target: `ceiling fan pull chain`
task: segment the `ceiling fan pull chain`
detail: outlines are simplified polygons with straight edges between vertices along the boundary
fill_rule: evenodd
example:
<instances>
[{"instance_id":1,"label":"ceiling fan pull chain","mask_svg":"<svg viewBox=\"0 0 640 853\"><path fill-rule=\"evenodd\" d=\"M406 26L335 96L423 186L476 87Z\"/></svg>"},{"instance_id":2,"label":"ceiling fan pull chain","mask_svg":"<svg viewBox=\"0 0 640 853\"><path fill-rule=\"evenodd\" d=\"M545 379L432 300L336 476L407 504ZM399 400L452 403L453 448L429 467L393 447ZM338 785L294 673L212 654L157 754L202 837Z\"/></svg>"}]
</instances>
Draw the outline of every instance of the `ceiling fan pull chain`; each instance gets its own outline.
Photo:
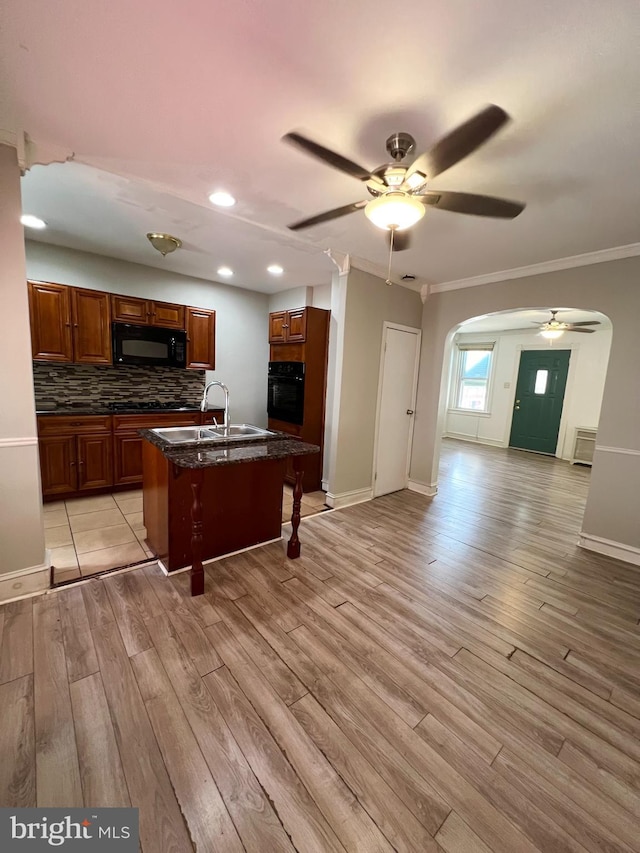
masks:
<instances>
[{"instance_id":1,"label":"ceiling fan pull chain","mask_svg":"<svg viewBox=\"0 0 640 853\"><path fill-rule=\"evenodd\" d=\"M391 274L391 266L393 254L394 239L395 233L395 229L391 227L390 231L389 252L388 275L385 283L390 287L393 283L390 278Z\"/></svg>"}]
</instances>

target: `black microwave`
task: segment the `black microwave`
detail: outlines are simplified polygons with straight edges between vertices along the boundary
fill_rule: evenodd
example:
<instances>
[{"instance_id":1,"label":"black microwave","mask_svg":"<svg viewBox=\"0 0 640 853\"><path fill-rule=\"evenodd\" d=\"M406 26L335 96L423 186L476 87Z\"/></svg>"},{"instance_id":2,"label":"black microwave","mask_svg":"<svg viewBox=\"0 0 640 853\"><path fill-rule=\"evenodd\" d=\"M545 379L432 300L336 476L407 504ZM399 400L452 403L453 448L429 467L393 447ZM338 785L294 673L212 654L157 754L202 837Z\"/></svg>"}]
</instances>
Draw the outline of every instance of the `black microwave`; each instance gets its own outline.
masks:
<instances>
[{"instance_id":1,"label":"black microwave","mask_svg":"<svg viewBox=\"0 0 640 853\"><path fill-rule=\"evenodd\" d=\"M116 322L112 322L113 365L122 365L164 366L182 368L186 368L186 351L187 337L185 331L151 326L143 326Z\"/></svg>"},{"instance_id":2,"label":"black microwave","mask_svg":"<svg viewBox=\"0 0 640 853\"><path fill-rule=\"evenodd\" d=\"M296 425L303 425L304 419L305 364L300 362L270 362L268 368L268 417Z\"/></svg>"}]
</instances>

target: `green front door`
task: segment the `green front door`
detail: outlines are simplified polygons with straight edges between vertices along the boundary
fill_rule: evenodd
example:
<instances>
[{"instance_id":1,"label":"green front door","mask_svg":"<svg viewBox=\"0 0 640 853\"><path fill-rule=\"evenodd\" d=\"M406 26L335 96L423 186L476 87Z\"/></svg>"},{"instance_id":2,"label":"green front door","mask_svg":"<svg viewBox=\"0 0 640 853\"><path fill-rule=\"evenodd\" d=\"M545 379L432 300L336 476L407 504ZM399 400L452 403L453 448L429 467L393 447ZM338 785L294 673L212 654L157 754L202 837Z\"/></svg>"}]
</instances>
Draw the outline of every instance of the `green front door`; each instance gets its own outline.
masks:
<instances>
[{"instance_id":1,"label":"green front door","mask_svg":"<svg viewBox=\"0 0 640 853\"><path fill-rule=\"evenodd\" d=\"M570 357L570 350L553 350L551 351L522 351L520 361L509 446L516 448L555 455Z\"/></svg>"}]
</instances>

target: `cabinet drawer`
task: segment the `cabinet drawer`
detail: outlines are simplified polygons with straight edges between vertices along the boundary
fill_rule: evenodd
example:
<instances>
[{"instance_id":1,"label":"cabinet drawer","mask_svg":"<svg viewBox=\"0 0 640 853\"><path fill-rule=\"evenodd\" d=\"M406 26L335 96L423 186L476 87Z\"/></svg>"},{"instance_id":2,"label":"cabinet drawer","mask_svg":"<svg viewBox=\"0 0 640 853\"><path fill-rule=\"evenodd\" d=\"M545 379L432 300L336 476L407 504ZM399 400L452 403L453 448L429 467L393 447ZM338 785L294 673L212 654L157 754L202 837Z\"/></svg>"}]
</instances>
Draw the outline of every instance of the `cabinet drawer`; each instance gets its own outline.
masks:
<instances>
[{"instance_id":1,"label":"cabinet drawer","mask_svg":"<svg viewBox=\"0 0 640 853\"><path fill-rule=\"evenodd\" d=\"M111 416L107 415L105 416L44 416L38 417L38 431L40 435L71 434L90 433L111 432Z\"/></svg>"},{"instance_id":2,"label":"cabinet drawer","mask_svg":"<svg viewBox=\"0 0 640 853\"><path fill-rule=\"evenodd\" d=\"M164 414L118 415L113 415L113 427L115 432L130 431L134 431L138 429L190 425L198 425L200 421L200 412L183 412L185 413Z\"/></svg>"}]
</instances>

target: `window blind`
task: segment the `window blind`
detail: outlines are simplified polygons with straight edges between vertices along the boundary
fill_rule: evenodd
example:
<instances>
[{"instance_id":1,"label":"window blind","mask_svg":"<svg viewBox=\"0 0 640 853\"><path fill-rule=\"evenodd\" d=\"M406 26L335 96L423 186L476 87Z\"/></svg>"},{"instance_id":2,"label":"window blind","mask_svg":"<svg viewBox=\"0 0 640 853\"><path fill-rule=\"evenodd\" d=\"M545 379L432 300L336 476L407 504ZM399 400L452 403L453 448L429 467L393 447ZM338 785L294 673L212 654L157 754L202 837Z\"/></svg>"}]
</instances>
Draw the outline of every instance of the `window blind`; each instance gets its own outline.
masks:
<instances>
[{"instance_id":1,"label":"window blind","mask_svg":"<svg viewBox=\"0 0 640 853\"><path fill-rule=\"evenodd\" d=\"M480 343L458 343L457 347L459 351L493 351L496 342L482 342Z\"/></svg>"}]
</instances>

